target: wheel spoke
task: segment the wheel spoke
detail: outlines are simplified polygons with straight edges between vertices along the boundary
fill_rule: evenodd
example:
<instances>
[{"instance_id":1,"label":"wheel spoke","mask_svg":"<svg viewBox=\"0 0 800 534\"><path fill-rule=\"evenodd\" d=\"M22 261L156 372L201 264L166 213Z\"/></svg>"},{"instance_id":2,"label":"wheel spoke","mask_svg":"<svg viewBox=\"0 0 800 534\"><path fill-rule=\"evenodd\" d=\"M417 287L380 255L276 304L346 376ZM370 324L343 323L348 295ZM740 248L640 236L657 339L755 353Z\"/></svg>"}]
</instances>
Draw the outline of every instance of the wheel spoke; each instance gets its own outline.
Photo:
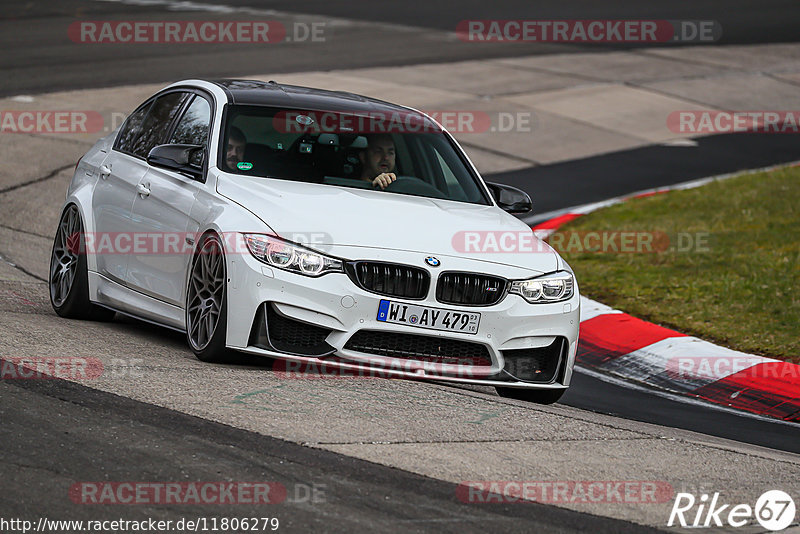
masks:
<instances>
[{"instance_id":1,"label":"wheel spoke","mask_svg":"<svg viewBox=\"0 0 800 534\"><path fill-rule=\"evenodd\" d=\"M206 312L204 319L205 319L205 329L207 337L210 339L210 338L212 334L214 325L213 320L213 319L210 313Z\"/></svg>"},{"instance_id":2,"label":"wheel spoke","mask_svg":"<svg viewBox=\"0 0 800 534\"><path fill-rule=\"evenodd\" d=\"M215 253L211 259L212 263L211 267L215 277L219 274L221 263L221 257L216 249Z\"/></svg>"},{"instance_id":3,"label":"wheel spoke","mask_svg":"<svg viewBox=\"0 0 800 534\"><path fill-rule=\"evenodd\" d=\"M204 280L207 284L207 278L210 271L210 267L209 262L210 261L208 249L205 249L201 259L203 259L202 266L202 273Z\"/></svg>"},{"instance_id":4,"label":"wheel spoke","mask_svg":"<svg viewBox=\"0 0 800 534\"><path fill-rule=\"evenodd\" d=\"M62 264L54 259L51 260L50 271L50 277L51 281L54 281L56 277L60 275L61 270L60 268Z\"/></svg>"},{"instance_id":5,"label":"wheel spoke","mask_svg":"<svg viewBox=\"0 0 800 534\"><path fill-rule=\"evenodd\" d=\"M223 284L218 282L211 294L211 299L212 297L216 303L216 298L213 298L218 294L219 294L223 291L224 287L224 285Z\"/></svg>"},{"instance_id":6,"label":"wheel spoke","mask_svg":"<svg viewBox=\"0 0 800 534\"><path fill-rule=\"evenodd\" d=\"M197 331L199 327L199 322L195 320L192 323L190 331L190 334L194 335Z\"/></svg>"},{"instance_id":7,"label":"wheel spoke","mask_svg":"<svg viewBox=\"0 0 800 534\"><path fill-rule=\"evenodd\" d=\"M68 291L67 278L66 276L62 276L59 281L59 293L58 293L62 298L66 298L66 296Z\"/></svg>"},{"instance_id":8,"label":"wheel spoke","mask_svg":"<svg viewBox=\"0 0 800 534\"><path fill-rule=\"evenodd\" d=\"M61 281L63 277L63 273L59 270L55 270L57 271L51 276L51 285L53 288L53 296L55 301L61 301L63 297L61 293Z\"/></svg>"},{"instance_id":9,"label":"wheel spoke","mask_svg":"<svg viewBox=\"0 0 800 534\"><path fill-rule=\"evenodd\" d=\"M194 298L201 298L201 292L202 294L204 284L202 279L200 279L195 273L192 277L191 285L195 293Z\"/></svg>"}]
</instances>

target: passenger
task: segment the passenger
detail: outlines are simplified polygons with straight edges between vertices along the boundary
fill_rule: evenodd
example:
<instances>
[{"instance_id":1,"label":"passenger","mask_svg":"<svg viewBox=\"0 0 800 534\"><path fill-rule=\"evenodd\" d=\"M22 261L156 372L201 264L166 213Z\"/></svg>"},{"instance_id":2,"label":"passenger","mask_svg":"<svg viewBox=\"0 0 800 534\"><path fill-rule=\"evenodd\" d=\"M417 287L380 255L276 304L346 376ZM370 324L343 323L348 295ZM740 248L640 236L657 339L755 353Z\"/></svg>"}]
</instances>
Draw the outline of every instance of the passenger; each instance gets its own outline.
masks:
<instances>
[{"instance_id":1,"label":"passenger","mask_svg":"<svg viewBox=\"0 0 800 534\"><path fill-rule=\"evenodd\" d=\"M226 166L231 170L236 170L238 163L242 162L244 159L245 148L247 143L245 135L239 128L232 126L229 130L226 151Z\"/></svg>"},{"instance_id":2,"label":"passenger","mask_svg":"<svg viewBox=\"0 0 800 534\"><path fill-rule=\"evenodd\" d=\"M373 186L379 186L382 190L398 178L394 172L395 168L395 146L391 135L387 134L375 134L367 136L368 146L359 155L362 165L362 170L361 179L367 181L372 182Z\"/></svg>"}]
</instances>

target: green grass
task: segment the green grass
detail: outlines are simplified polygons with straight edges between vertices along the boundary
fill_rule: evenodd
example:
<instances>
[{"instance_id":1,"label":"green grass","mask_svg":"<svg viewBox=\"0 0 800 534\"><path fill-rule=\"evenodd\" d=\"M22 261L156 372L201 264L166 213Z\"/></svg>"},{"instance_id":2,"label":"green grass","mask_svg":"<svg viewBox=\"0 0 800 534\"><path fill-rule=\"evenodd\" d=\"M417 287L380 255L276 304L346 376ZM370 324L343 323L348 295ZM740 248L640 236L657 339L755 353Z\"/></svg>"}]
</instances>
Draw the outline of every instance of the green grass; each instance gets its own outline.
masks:
<instances>
[{"instance_id":1,"label":"green grass","mask_svg":"<svg viewBox=\"0 0 800 534\"><path fill-rule=\"evenodd\" d=\"M708 233L706 250L664 250L648 253L579 252L573 247L557 248L574 269L582 294L636 316L734 349L800 363L800 166L739 176L693 189L636 199L588 214L562 227L562 240L570 232L611 231L666 232L674 245L677 233L694 236L698 233ZM660 237L654 243L666 243Z\"/></svg>"}]
</instances>

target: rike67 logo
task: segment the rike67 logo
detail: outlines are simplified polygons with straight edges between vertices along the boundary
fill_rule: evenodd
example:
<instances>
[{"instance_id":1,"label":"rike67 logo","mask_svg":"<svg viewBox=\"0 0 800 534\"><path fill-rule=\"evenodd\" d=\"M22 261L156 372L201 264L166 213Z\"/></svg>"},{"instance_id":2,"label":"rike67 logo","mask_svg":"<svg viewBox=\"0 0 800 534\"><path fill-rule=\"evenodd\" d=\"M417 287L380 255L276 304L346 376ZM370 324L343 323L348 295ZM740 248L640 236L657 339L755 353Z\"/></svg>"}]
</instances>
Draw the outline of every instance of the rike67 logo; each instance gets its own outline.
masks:
<instances>
[{"instance_id":1,"label":"rike67 logo","mask_svg":"<svg viewBox=\"0 0 800 534\"><path fill-rule=\"evenodd\" d=\"M741 527L753 523L753 518L765 529L772 531L779 531L785 529L795 521L796 507L792 497L780 490L771 490L762 494L757 500L753 508L748 504L740 504L732 505L724 502L720 499L720 495L717 491L709 498L709 494L702 494L698 500L692 493L677 493L667 526L680 526L686 528L703 528L728 526L733 527Z\"/></svg>"}]
</instances>

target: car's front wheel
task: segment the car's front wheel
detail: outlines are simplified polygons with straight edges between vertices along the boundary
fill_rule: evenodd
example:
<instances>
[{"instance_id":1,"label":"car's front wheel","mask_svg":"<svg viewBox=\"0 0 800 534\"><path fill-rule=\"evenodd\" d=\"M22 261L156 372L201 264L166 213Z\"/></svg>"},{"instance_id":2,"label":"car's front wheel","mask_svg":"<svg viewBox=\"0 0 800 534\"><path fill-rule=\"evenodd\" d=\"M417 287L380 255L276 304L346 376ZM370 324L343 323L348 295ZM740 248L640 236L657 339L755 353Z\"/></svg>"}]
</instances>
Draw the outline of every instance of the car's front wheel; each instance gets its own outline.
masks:
<instances>
[{"instance_id":1,"label":"car's front wheel","mask_svg":"<svg viewBox=\"0 0 800 534\"><path fill-rule=\"evenodd\" d=\"M562 389L552 389L542 390L514 388L500 387L496 387L497 392L501 397L508 398L546 405L556 403L563 395L566 391L566 388Z\"/></svg>"},{"instance_id":2,"label":"car's front wheel","mask_svg":"<svg viewBox=\"0 0 800 534\"><path fill-rule=\"evenodd\" d=\"M225 258L222 243L215 234L205 234L202 239L192 260L187 293L186 310L186 321L187 339L192 350L198 359L205 362L222 363L232 361L232 352L226 349L227 302L226 295L226 273Z\"/></svg>"},{"instance_id":3,"label":"car's front wheel","mask_svg":"<svg viewBox=\"0 0 800 534\"><path fill-rule=\"evenodd\" d=\"M113 319L115 312L91 303L89 299L88 278L85 239L80 212L75 204L71 204L63 212L55 235L51 257L49 275L49 291L52 308L60 317L104 321Z\"/></svg>"}]
</instances>

